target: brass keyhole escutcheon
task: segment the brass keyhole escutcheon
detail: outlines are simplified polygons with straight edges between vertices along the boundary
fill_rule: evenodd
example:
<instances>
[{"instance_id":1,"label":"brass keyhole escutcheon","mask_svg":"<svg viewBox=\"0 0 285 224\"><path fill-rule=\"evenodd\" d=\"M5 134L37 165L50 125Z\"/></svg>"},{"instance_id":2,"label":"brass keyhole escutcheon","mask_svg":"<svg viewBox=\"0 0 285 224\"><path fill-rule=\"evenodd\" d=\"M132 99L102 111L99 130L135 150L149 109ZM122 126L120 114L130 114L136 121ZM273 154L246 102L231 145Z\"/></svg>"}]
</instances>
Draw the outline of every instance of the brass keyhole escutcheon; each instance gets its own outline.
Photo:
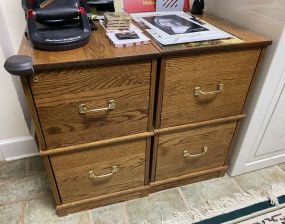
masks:
<instances>
[{"instance_id":1,"label":"brass keyhole escutcheon","mask_svg":"<svg viewBox=\"0 0 285 224\"><path fill-rule=\"evenodd\" d=\"M34 76L33 79L34 82L37 83L39 82L39 80L37 76Z\"/></svg>"},{"instance_id":2,"label":"brass keyhole escutcheon","mask_svg":"<svg viewBox=\"0 0 285 224\"><path fill-rule=\"evenodd\" d=\"M168 63L169 67L173 67L174 65L174 63L172 62L170 62Z\"/></svg>"}]
</instances>

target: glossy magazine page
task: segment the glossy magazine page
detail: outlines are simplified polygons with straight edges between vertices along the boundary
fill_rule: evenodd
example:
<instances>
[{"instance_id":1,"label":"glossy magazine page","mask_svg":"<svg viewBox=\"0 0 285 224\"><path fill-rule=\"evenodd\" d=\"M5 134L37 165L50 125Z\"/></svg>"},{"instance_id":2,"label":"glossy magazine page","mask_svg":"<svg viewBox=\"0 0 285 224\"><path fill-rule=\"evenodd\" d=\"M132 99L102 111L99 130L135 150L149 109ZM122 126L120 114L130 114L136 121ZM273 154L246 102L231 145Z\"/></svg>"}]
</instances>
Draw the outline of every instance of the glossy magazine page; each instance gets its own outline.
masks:
<instances>
[{"instance_id":1,"label":"glossy magazine page","mask_svg":"<svg viewBox=\"0 0 285 224\"><path fill-rule=\"evenodd\" d=\"M163 45L169 45L182 43L204 41L223 39L230 38L234 37L230 34L225 32L212 25L189 14L182 12L150 12L146 13L139 13L131 14L132 18L139 24L144 24L144 29L158 42Z\"/></svg>"}]
</instances>

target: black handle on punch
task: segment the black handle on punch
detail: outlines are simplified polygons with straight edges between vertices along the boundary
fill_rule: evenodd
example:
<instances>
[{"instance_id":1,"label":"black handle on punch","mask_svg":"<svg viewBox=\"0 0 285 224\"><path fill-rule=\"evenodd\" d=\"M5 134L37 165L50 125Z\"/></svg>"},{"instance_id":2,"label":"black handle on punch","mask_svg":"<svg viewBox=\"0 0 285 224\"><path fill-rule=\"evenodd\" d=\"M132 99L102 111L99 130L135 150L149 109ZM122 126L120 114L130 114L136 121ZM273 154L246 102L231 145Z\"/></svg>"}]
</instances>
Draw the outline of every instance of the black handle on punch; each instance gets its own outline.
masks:
<instances>
[{"instance_id":1,"label":"black handle on punch","mask_svg":"<svg viewBox=\"0 0 285 224\"><path fill-rule=\"evenodd\" d=\"M28 56L22 55L15 55L10 57L5 61L4 65L4 69L5 67L6 71L13 75L18 76L23 76L30 75L34 74L33 63L32 58Z\"/></svg>"}]
</instances>

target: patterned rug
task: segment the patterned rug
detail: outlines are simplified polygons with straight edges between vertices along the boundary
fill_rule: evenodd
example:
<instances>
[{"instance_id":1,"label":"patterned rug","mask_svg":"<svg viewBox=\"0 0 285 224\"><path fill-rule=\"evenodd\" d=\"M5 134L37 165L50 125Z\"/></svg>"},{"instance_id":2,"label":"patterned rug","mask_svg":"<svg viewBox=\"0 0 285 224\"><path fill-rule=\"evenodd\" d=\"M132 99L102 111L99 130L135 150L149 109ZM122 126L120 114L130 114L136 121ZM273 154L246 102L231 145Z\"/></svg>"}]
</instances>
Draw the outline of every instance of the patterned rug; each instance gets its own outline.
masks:
<instances>
[{"instance_id":1,"label":"patterned rug","mask_svg":"<svg viewBox=\"0 0 285 224\"><path fill-rule=\"evenodd\" d=\"M244 219L239 221L237 220L236 219L237 223L250 224L285 224L285 209L283 204L283 208L280 208L274 211L270 212L270 209L266 210L266 214L254 214L255 217L253 218L247 217L250 218L246 220Z\"/></svg>"},{"instance_id":2,"label":"patterned rug","mask_svg":"<svg viewBox=\"0 0 285 224\"><path fill-rule=\"evenodd\" d=\"M229 197L225 197L215 201L208 201L207 205L199 208L191 208L184 212L178 212L168 220L162 220L160 224L189 224L193 223L200 224L241 223L250 224L272 224L270 223L278 224L280 223L285 224L285 183L280 183L276 184L272 184L271 187L258 190L250 190L246 192L234 194Z\"/></svg>"}]
</instances>

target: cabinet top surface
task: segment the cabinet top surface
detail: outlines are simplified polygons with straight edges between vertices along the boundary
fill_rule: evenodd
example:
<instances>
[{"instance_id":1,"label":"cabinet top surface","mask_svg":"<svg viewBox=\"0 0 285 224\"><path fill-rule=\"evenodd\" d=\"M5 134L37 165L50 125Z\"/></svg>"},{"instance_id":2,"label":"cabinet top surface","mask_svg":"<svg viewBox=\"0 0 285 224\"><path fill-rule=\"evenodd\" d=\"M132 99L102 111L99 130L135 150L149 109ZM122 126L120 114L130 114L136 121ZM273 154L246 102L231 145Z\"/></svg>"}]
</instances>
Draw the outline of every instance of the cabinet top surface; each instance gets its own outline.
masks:
<instances>
[{"instance_id":1,"label":"cabinet top surface","mask_svg":"<svg viewBox=\"0 0 285 224\"><path fill-rule=\"evenodd\" d=\"M34 69L40 69L49 68L52 66L74 65L76 61L76 65L80 65L98 63L126 62L131 59L136 60L150 59L165 55L175 55L184 53L188 54L200 52L213 51L231 49L238 49L252 47L259 47L266 46L271 44L271 40L239 27L231 23L211 15L203 15L201 18L219 28L243 40L239 43L217 44L217 43L210 46L194 46L190 44L183 44L168 46L163 46L152 42L152 44L131 47L119 48L113 47L106 37L104 30L99 24L98 27L98 31L92 32L92 33L89 43L82 47L73 50L65 51L44 51L33 48L31 43L24 37L20 47L19 54L31 56L33 59Z\"/></svg>"},{"instance_id":2,"label":"cabinet top surface","mask_svg":"<svg viewBox=\"0 0 285 224\"><path fill-rule=\"evenodd\" d=\"M77 66L78 65L97 63L104 63L113 61L120 62L125 62L130 59L147 59L156 57L159 52L155 46L151 44L136 46L132 47L118 48L113 47L107 38L104 30L98 23L98 29L99 30L92 32L89 43L79 48L71 50L65 51L44 51L33 48L31 42L24 37L20 47L19 54L31 56L33 58L33 62L34 68L50 68L50 66L63 65L74 65L75 62Z\"/></svg>"},{"instance_id":3,"label":"cabinet top surface","mask_svg":"<svg viewBox=\"0 0 285 224\"><path fill-rule=\"evenodd\" d=\"M199 16L201 19L215 26L220 29L229 33L240 39L240 41L235 43L230 42L226 43L217 43L217 41L209 41L210 44L205 45L207 46L199 45L186 44L182 44L165 46L158 44L158 48L159 48L162 55L173 55L179 53L179 54L188 53L212 51L231 49L238 49L254 47L263 47L272 44L272 40L266 37L262 36L250 31L240 27L230 22L209 14L204 14L203 16Z\"/></svg>"}]
</instances>

